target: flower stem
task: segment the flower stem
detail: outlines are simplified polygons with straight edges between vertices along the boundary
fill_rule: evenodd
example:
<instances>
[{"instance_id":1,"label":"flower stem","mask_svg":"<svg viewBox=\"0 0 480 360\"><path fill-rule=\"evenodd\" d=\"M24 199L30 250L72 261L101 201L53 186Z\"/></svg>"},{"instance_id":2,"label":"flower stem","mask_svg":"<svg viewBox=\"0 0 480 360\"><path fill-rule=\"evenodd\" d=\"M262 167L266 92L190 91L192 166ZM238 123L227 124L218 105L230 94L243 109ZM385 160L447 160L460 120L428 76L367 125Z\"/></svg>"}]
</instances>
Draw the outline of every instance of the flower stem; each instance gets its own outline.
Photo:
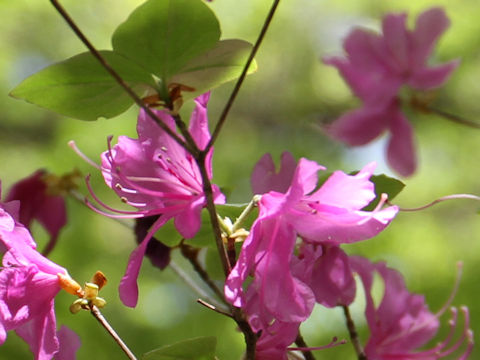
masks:
<instances>
[{"instance_id":1,"label":"flower stem","mask_svg":"<svg viewBox=\"0 0 480 360\"><path fill-rule=\"evenodd\" d=\"M96 306L92 305L90 307L90 312L112 337L126 355L130 360L137 360L136 356L132 352L115 331L104 317Z\"/></svg>"},{"instance_id":2,"label":"flower stem","mask_svg":"<svg viewBox=\"0 0 480 360\"><path fill-rule=\"evenodd\" d=\"M342 306L346 320L346 325L349 332L350 338L358 358L358 360L367 360L367 358L365 354L362 346L360 342L356 328L350 313L349 307L345 305L342 305Z\"/></svg>"},{"instance_id":3,"label":"flower stem","mask_svg":"<svg viewBox=\"0 0 480 360\"><path fill-rule=\"evenodd\" d=\"M239 229L242 224L245 220L250 214L258 205L259 200L260 202L261 196L259 195L255 195L252 200L247 206L236 220L232 227L232 233Z\"/></svg>"},{"instance_id":4,"label":"flower stem","mask_svg":"<svg viewBox=\"0 0 480 360\"><path fill-rule=\"evenodd\" d=\"M281 0L274 0L271 8L265 20L264 24L262 28L255 44L254 45L241 74L237 81L233 90L222 112L214 130L211 138L205 149L208 152L211 148L215 142L219 134L222 127L226 120L228 114L236 98L246 76L249 68L252 63L257 52L262 42L274 15L280 1Z\"/></svg>"},{"instance_id":5,"label":"flower stem","mask_svg":"<svg viewBox=\"0 0 480 360\"><path fill-rule=\"evenodd\" d=\"M52 4L58 12L64 19L77 36L88 49L91 53L115 80L134 101L141 108L171 137L181 146L191 152L191 150L186 142L182 139L159 118L142 100L122 78L110 65L103 57L87 38L62 6L57 0L50 0Z\"/></svg>"}]
</instances>

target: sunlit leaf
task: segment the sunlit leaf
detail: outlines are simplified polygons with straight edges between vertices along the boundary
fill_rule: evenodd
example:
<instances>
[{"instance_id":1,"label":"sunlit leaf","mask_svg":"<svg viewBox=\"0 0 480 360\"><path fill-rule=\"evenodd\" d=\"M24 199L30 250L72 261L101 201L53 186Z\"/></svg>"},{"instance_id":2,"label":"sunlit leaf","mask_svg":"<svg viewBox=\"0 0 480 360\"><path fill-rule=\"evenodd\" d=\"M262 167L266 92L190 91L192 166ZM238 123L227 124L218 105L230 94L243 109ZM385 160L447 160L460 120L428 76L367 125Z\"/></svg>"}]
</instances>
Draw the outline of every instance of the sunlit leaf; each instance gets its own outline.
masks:
<instances>
[{"instance_id":1,"label":"sunlit leaf","mask_svg":"<svg viewBox=\"0 0 480 360\"><path fill-rule=\"evenodd\" d=\"M159 348L146 353L142 357L143 360L211 360L215 359L216 339L215 337L199 337L197 338L189 339Z\"/></svg>"},{"instance_id":2,"label":"sunlit leaf","mask_svg":"<svg viewBox=\"0 0 480 360\"><path fill-rule=\"evenodd\" d=\"M175 74L194 58L215 46L220 37L220 29L218 21L208 6L202 0L149 0L133 11L126 21L117 28L112 37L112 43L114 50L124 55L145 67L159 78L165 80Z\"/></svg>"},{"instance_id":3,"label":"sunlit leaf","mask_svg":"<svg viewBox=\"0 0 480 360\"><path fill-rule=\"evenodd\" d=\"M239 77L244 67L252 48L251 44L243 40L232 39L219 41L215 47L207 52L192 60L174 76L169 81L169 83L176 83L186 85L195 89L192 93L186 91L183 95L184 98L192 98L224 83L230 81ZM255 72L257 67L255 60L251 65L248 72L249 74Z\"/></svg>"},{"instance_id":4,"label":"sunlit leaf","mask_svg":"<svg viewBox=\"0 0 480 360\"><path fill-rule=\"evenodd\" d=\"M64 115L84 120L95 120L100 117L111 118L124 112L132 105L133 101L110 75L88 51L52 65L29 77L22 82L9 94L13 97L23 99L29 102ZM148 72L122 56L110 51L101 51L102 55L106 60L122 77L133 89L140 97L151 87L155 86L153 79Z\"/></svg>"}]
</instances>

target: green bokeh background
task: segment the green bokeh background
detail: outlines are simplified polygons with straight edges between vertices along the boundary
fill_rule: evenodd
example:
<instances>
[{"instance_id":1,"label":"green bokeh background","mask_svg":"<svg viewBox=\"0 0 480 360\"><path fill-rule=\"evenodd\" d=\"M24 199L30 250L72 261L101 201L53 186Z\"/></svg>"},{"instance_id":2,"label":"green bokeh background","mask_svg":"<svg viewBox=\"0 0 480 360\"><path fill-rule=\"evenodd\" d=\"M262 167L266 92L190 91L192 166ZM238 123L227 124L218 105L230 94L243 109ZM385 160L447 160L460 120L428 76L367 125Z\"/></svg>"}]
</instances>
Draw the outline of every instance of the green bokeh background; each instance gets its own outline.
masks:
<instances>
[{"instance_id":1,"label":"green bokeh background","mask_svg":"<svg viewBox=\"0 0 480 360\"><path fill-rule=\"evenodd\" d=\"M216 146L214 162L214 181L228 191L230 202L247 202L250 196L249 177L254 163L264 152L271 152L276 160L284 149L290 151L298 158L305 156L333 169L353 171L374 160L378 162L378 172L391 173L384 161L385 137L366 147L349 149L325 137L320 130L320 124L355 106L357 102L334 68L325 66L319 60L321 56L341 53L341 41L353 26L364 26L378 30L382 14L394 11L408 11L411 24L417 14L434 5L444 6L453 25L441 39L432 61L439 62L461 57L461 65L444 87L438 91L435 106L480 122L480 2L471 0L415 1L340 0L336 1L284 0L257 58L259 70L247 80ZM91 173L94 190L108 203L116 205L120 202L104 184L98 171L79 158L66 144L72 138L86 154L97 161L100 153L105 150L107 135L135 135L136 108L115 119L86 122L65 118L7 96L8 92L24 78L47 65L84 51L83 46L52 8L48 1L0 0L0 173L4 194L14 182L41 167L59 174L78 168L84 173ZM191 337L212 335L218 337L218 355L220 359L240 359L243 350L242 337L231 321L196 304L196 296L169 269L160 272L145 261L140 274L140 300L136 309L123 307L118 298L117 287L134 244L131 231L112 220L98 215L70 198L68 202L69 221L51 258L68 269L71 275L80 282L87 280L100 268L110 280L101 295L109 301L104 314L137 355L157 347ZM376 238L343 248L350 253L365 255L374 260L384 260L402 272L411 291L424 294L433 312L442 307L452 289L458 260L464 261L464 274L454 304L470 306L472 327L476 331L480 312L480 304L477 300L480 258L479 203L459 199L418 213L400 213L390 227ZM402 207L414 207L451 193L480 193L478 149L480 142L480 131L460 126L438 117L410 113L409 117L415 127L418 146L419 170L413 177L405 179L406 187L396 200ZM65 1L64 5L98 48L110 48L109 39L114 29L142 0ZM61 292L56 299L58 325L66 324L80 335L83 343L77 359L121 359L122 353L88 313L70 314L67 309L73 298ZM271 1L216 0L210 4L220 19L224 38L239 38L254 42ZM317 309L302 330L309 346L325 345L334 336L347 338L341 311ZM12 333L0 350L0 359L32 359L28 347ZM228 83L213 92L209 108L211 124L216 121L233 85ZM350 344L318 353L317 359L355 359ZM361 292L353 309L359 328L363 331ZM32 230L41 248L46 241L47 235L37 226ZM195 278L189 266L175 254L175 260ZM480 351L476 350L470 358L480 358Z\"/></svg>"}]
</instances>

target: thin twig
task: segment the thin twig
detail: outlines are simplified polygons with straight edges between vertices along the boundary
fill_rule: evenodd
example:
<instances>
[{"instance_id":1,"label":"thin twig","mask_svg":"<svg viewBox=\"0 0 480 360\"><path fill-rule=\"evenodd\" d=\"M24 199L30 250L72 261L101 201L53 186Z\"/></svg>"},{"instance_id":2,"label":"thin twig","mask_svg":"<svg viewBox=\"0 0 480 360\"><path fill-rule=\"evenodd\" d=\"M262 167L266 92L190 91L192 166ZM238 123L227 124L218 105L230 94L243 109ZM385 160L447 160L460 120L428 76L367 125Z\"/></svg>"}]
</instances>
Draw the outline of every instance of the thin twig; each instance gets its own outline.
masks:
<instances>
[{"instance_id":1,"label":"thin twig","mask_svg":"<svg viewBox=\"0 0 480 360\"><path fill-rule=\"evenodd\" d=\"M349 307L345 305L342 305L342 306L346 320L346 324L350 337L353 346L358 357L358 360L367 360L367 358L365 354L356 330L356 328L350 313Z\"/></svg>"},{"instance_id":2,"label":"thin twig","mask_svg":"<svg viewBox=\"0 0 480 360\"><path fill-rule=\"evenodd\" d=\"M303 348L308 348L308 346L305 341L299 329L297 336L296 340L295 338L295 343L298 347ZM304 356L305 360L315 360L315 358L313 354L310 350L301 350Z\"/></svg>"},{"instance_id":3,"label":"thin twig","mask_svg":"<svg viewBox=\"0 0 480 360\"><path fill-rule=\"evenodd\" d=\"M209 309L214 311L218 313L228 317L233 318L232 314L213 305L201 299L197 299L197 303L198 303L204 306Z\"/></svg>"},{"instance_id":4,"label":"thin twig","mask_svg":"<svg viewBox=\"0 0 480 360\"><path fill-rule=\"evenodd\" d=\"M130 360L137 360L136 356L132 352L115 331L104 317L96 306L92 305L90 307L90 312L105 329L111 336Z\"/></svg>"},{"instance_id":5,"label":"thin twig","mask_svg":"<svg viewBox=\"0 0 480 360\"><path fill-rule=\"evenodd\" d=\"M182 242L180 245L180 249L182 254L190 263L195 271L209 288L214 292L221 301L228 305L230 305L226 301L223 293L218 287L215 283L210 277L206 270L202 267L198 260L198 249L195 249L187 245Z\"/></svg>"},{"instance_id":6,"label":"thin twig","mask_svg":"<svg viewBox=\"0 0 480 360\"><path fill-rule=\"evenodd\" d=\"M181 146L191 152L191 150L186 142L182 139L171 129L147 106L143 102L132 89L112 67L108 63L99 52L92 44L83 33L66 11L58 2L57 0L50 0L52 4L74 32L91 53L107 71L136 103L140 107L170 136Z\"/></svg>"},{"instance_id":7,"label":"thin twig","mask_svg":"<svg viewBox=\"0 0 480 360\"><path fill-rule=\"evenodd\" d=\"M254 45L241 74L237 81L233 90L222 112L214 130L211 138L208 144L205 149L208 152L211 148L215 142L219 134L222 127L226 120L228 114L236 98L246 76L249 68L262 42L277 8L280 0L274 0L273 4L266 18L263 26L255 44Z\"/></svg>"},{"instance_id":8,"label":"thin twig","mask_svg":"<svg viewBox=\"0 0 480 360\"><path fill-rule=\"evenodd\" d=\"M453 122L467 126L473 128L480 129L480 123L476 122L466 119L454 114L449 113L445 111L427 106L423 108L423 111L429 113L433 113Z\"/></svg>"}]
</instances>

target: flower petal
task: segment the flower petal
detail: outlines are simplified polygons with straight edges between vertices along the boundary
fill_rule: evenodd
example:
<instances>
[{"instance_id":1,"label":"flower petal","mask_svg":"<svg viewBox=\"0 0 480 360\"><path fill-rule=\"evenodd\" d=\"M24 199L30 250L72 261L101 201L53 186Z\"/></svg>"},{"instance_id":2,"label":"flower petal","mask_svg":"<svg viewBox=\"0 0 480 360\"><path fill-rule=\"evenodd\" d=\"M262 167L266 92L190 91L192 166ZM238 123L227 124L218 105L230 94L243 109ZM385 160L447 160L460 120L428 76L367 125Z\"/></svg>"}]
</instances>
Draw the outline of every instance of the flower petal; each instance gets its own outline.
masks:
<instances>
[{"instance_id":1,"label":"flower petal","mask_svg":"<svg viewBox=\"0 0 480 360\"><path fill-rule=\"evenodd\" d=\"M64 325L63 324L58 332L57 330L57 335L59 342L59 349L58 353L54 357L55 360L76 360L76 353L81 346L80 338L75 332Z\"/></svg>"},{"instance_id":2,"label":"flower petal","mask_svg":"<svg viewBox=\"0 0 480 360\"><path fill-rule=\"evenodd\" d=\"M390 128L391 134L387 148L387 157L389 165L402 176L409 176L413 174L417 167L413 135L413 128L400 110L396 109L397 110L392 110L391 115Z\"/></svg>"},{"instance_id":3,"label":"flower petal","mask_svg":"<svg viewBox=\"0 0 480 360\"><path fill-rule=\"evenodd\" d=\"M262 194L273 191L284 193L288 190L292 181L297 163L292 154L288 152L282 152L281 159L280 168L277 174L274 163L270 153L264 154L260 160L256 164L252 173L251 180L251 186L254 194Z\"/></svg>"}]
</instances>

